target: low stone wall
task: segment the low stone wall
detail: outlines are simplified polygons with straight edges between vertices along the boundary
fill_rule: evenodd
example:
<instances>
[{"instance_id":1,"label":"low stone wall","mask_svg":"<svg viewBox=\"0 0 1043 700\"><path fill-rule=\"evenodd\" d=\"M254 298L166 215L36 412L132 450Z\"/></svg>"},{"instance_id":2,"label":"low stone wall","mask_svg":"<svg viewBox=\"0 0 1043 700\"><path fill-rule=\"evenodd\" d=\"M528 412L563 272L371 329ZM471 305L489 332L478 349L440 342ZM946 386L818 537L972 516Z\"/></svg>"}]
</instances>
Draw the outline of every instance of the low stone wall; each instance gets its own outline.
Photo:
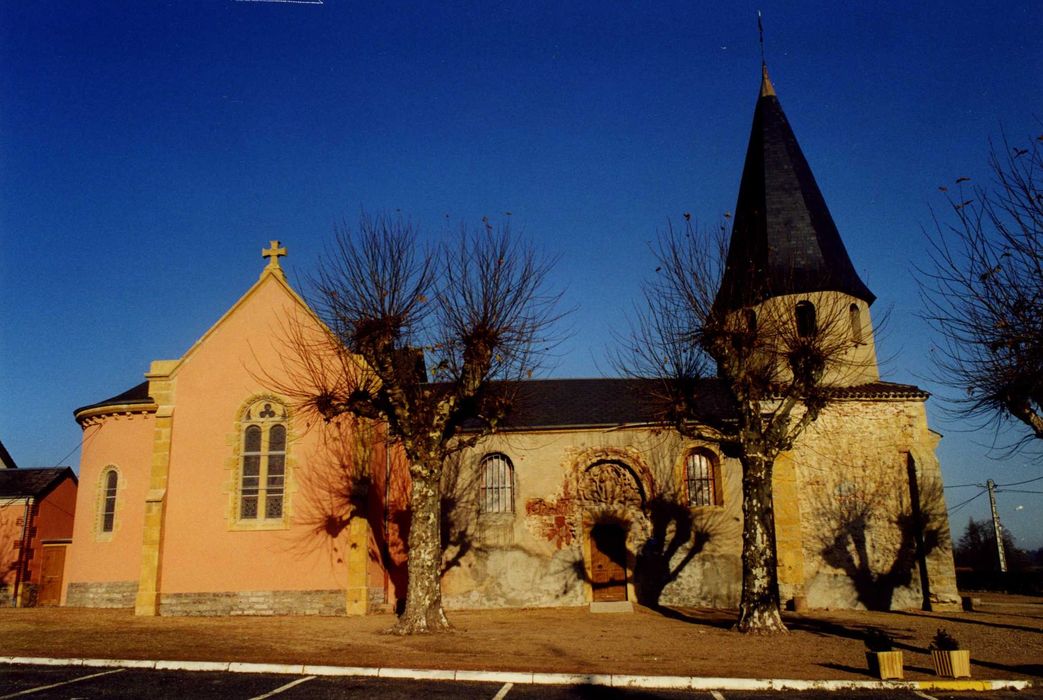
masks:
<instances>
[{"instance_id":1,"label":"low stone wall","mask_svg":"<svg viewBox=\"0 0 1043 700\"><path fill-rule=\"evenodd\" d=\"M116 582L71 582L68 587L66 606L71 607L117 608L134 608L138 586L138 581L118 581Z\"/></svg>"},{"instance_id":2,"label":"low stone wall","mask_svg":"<svg viewBox=\"0 0 1043 700\"><path fill-rule=\"evenodd\" d=\"M328 590L277 591L210 592L161 594L160 614L173 616L276 615L311 615L334 616L345 614L345 591L337 589Z\"/></svg>"}]
</instances>

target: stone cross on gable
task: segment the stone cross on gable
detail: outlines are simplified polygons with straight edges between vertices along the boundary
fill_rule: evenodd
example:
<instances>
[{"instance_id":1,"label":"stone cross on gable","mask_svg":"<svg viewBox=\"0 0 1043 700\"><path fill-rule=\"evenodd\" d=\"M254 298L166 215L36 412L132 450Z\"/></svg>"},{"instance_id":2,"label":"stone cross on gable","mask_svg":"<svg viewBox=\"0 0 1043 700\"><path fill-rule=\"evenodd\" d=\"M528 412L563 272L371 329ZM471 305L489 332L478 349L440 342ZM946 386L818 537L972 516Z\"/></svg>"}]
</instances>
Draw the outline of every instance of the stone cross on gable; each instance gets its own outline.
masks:
<instances>
[{"instance_id":1,"label":"stone cross on gable","mask_svg":"<svg viewBox=\"0 0 1043 700\"><path fill-rule=\"evenodd\" d=\"M262 249L262 257L268 258L268 262L267 269L281 269L278 261L279 257L285 256L287 252L285 247L280 247L280 243L277 239L270 241L270 248Z\"/></svg>"}]
</instances>

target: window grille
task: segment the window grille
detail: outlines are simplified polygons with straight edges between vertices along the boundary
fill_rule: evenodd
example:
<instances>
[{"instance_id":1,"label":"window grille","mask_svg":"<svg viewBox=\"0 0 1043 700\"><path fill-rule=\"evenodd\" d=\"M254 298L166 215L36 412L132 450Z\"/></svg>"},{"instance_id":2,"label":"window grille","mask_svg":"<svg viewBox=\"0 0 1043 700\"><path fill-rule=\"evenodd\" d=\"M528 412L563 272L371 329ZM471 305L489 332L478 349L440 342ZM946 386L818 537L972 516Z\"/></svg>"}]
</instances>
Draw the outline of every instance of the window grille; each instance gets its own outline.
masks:
<instances>
[{"instance_id":1,"label":"window grille","mask_svg":"<svg viewBox=\"0 0 1043 700\"><path fill-rule=\"evenodd\" d=\"M479 513L514 513L514 492L513 467L509 459L504 454L493 454L485 457L481 463L479 502Z\"/></svg>"},{"instance_id":2,"label":"window grille","mask_svg":"<svg viewBox=\"0 0 1043 700\"><path fill-rule=\"evenodd\" d=\"M686 461L686 474L689 502L690 506L712 506L721 505L719 493L719 473L716 460L708 454L702 451L691 452Z\"/></svg>"}]
</instances>

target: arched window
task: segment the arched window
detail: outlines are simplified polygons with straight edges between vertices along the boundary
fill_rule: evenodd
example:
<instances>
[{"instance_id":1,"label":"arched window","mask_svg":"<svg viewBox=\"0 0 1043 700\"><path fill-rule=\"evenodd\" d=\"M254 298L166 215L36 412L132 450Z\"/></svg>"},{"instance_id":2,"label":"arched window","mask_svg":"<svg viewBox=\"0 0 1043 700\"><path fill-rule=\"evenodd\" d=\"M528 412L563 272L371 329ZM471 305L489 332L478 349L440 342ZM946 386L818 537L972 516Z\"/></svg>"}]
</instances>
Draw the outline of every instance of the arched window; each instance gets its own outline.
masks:
<instances>
[{"instance_id":1,"label":"arched window","mask_svg":"<svg viewBox=\"0 0 1043 700\"><path fill-rule=\"evenodd\" d=\"M854 343L861 343L863 339L861 315L860 310L857 304L852 303L849 308L849 318L850 322L852 339Z\"/></svg>"},{"instance_id":2,"label":"arched window","mask_svg":"<svg viewBox=\"0 0 1043 700\"><path fill-rule=\"evenodd\" d=\"M817 327L816 312L814 304L808 301L802 301L797 303L795 309L797 332L799 337L810 337L815 335L817 331Z\"/></svg>"},{"instance_id":3,"label":"arched window","mask_svg":"<svg viewBox=\"0 0 1043 700\"><path fill-rule=\"evenodd\" d=\"M685 475L688 494L689 506L718 506L723 504L719 466L717 458L707 450L699 449L693 451L687 456L685 466Z\"/></svg>"},{"instance_id":4,"label":"arched window","mask_svg":"<svg viewBox=\"0 0 1043 700\"><path fill-rule=\"evenodd\" d=\"M115 467L111 466L103 470L100 483L99 506L99 529L101 533L113 533L115 524L119 473Z\"/></svg>"},{"instance_id":5,"label":"arched window","mask_svg":"<svg viewBox=\"0 0 1043 700\"><path fill-rule=\"evenodd\" d=\"M243 520L282 519L284 510L286 452L287 440L286 423L287 414L284 406L272 399L263 399L250 406L243 416L243 433L240 466L238 518Z\"/></svg>"},{"instance_id":6,"label":"arched window","mask_svg":"<svg viewBox=\"0 0 1043 700\"><path fill-rule=\"evenodd\" d=\"M485 456L482 460L480 466L479 510L481 514L489 513L514 513L514 469L508 457L500 453L495 453Z\"/></svg>"}]
</instances>

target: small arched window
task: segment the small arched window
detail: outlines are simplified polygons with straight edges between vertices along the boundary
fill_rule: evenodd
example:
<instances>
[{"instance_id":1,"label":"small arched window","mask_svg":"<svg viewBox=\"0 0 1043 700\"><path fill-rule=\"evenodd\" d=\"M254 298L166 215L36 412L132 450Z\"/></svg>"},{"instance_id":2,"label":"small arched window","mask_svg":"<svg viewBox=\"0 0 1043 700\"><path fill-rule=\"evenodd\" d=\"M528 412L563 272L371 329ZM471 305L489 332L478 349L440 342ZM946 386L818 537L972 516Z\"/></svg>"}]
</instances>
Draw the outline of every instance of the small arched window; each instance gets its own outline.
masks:
<instances>
[{"instance_id":1,"label":"small arched window","mask_svg":"<svg viewBox=\"0 0 1043 700\"><path fill-rule=\"evenodd\" d=\"M287 444L286 409L282 404L270 399L265 399L252 404L243 415L243 433L240 466L238 518L242 520L282 519L284 510L286 451Z\"/></svg>"},{"instance_id":2,"label":"small arched window","mask_svg":"<svg viewBox=\"0 0 1043 700\"><path fill-rule=\"evenodd\" d=\"M858 304L852 303L849 308L849 318L850 322L852 339L854 343L861 343L863 339L861 313Z\"/></svg>"},{"instance_id":3,"label":"small arched window","mask_svg":"<svg viewBox=\"0 0 1043 700\"><path fill-rule=\"evenodd\" d=\"M803 338L815 336L817 330L817 323L815 305L809 301L801 301L796 304L795 311L797 330L798 336Z\"/></svg>"},{"instance_id":4,"label":"small arched window","mask_svg":"<svg viewBox=\"0 0 1043 700\"><path fill-rule=\"evenodd\" d=\"M723 504L719 464L716 456L707 450L698 449L693 451L687 456L685 466L685 474L689 506L719 506Z\"/></svg>"},{"instance_id":5,"label":"small arched window","mask_svg":"<svg viewBox=\"0 0 1043 700\"><path fill-rule=\"evenodd\" d=\"M99 502L99 512L100 516L99 527L100 532L106 534L114 532L117 502L118 482L119 476L115 467L108 467L103 471L101 479L101 488Z\"/></svg>"},{"instance_id":6,"label":"small arched window","mask_svg":"<svg viewBox=\"0 0 1043 700\"><path fill-rule=\"evenodd\" d=\"M507 456L500 453L494 453L484 457L480 463L479 513L514 513L514 471L512 463Z\"/></svg>"}]
</instances>

